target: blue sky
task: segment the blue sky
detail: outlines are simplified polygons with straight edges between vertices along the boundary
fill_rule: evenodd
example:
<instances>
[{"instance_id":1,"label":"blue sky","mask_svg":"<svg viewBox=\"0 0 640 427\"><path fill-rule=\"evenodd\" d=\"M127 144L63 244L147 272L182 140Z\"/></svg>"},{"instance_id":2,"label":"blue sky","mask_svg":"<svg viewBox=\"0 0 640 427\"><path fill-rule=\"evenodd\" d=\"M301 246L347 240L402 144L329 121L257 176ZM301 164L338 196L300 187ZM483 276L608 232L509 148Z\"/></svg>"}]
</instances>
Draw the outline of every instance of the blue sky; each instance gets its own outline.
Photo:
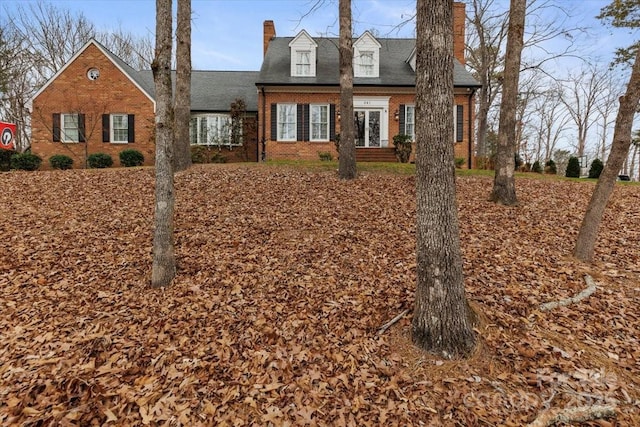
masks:
<instances>
[{"instance_id":1,"label":"blue sky","mask_svg":"<svg viewBox=\"0 0 640 427\"><path fill-rule=\"evenodd\" d=\"M192 57L194 69L223 70L259 70L262 58L262 26L264 20L274 20L278 36L293 36L303 28L313 35L337 35L338 0L325 0L323 6L310 14L316 0L192 0ZM136 34L153 36L155 25L155 0L49 0L51 4L77 12L81 12L101 30L120 27ZM355 36L367 29L373 29L378 36L401 37L413 37L414 23L398 27L415 13L415 0L352 0ZM617 30L612 33L594 18L608 0L547 0L551 4L556 3L570 10L573 15L568 24L582 25L591 28L590 33L580 35L578 42L584 45L580 50L580 55L609 58L615 48L627 42L623 31ZM20 4L27 4L37 0L2 0L3 6L11 7ZM508 8L508 0L497 0L504 8ZM549 8L544 12L553 18L554 8Z\"/></svg>"}]
</instances>

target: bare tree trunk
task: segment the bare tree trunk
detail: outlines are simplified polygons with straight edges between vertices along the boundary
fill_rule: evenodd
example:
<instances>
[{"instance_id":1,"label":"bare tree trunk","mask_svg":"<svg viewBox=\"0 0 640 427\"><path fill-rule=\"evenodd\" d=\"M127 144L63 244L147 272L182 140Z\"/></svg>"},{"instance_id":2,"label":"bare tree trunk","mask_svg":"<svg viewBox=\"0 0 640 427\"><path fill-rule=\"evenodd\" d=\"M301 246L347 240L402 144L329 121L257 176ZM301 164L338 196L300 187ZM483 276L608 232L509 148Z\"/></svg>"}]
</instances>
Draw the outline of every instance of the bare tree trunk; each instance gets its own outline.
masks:
<instances>
[{"instance_id":1,"label":"bare tree trunk","mask_svg":"<svg viewBox=\"0 0 640 427\"><path fill-rule=\"evenodd\" d=\"M175 172L184 170L191 166L190 137L189 139L190 114L190 100L191 94L190 90L191 82L191 0L178 0L177 21L177 25L176 36L177 40L176 55L176 91L174 108L175 120L175 147L173 161L173 166Z\"/></svg>"},{"instance_id":2,"label":"bare tree trunk","mask_svg":"<svg viewBox=\"0 0 640 427\"><path fill-rule=\"evenodd\" d=\"M354 120L353 103L353 56L352 37L351 0L339 0L339 17L340 21L339 38L339 57L340 79L340 110L341 115L339 153L339 177L342 179L355 179L357 172L356 168L355 149Z\"/></svg>"},{"instance_id":3,"label":"bare tree trunk","mask_svg":"<svg viewBox=\"0 0 640 427\"><path fill-rule=\"evenodd\" d=\"M155 168L156 174L155 197L155 224L153 244L153 259L151 283L153 287L161 287L168 286L176 275L176 268L173 235L173 219L175 199L172 164L173 132L172 92L171 69L172 33L172 0L156 0L156 56L152 65L156 95L156 116L155 120L156 134L156 151Z\"/></svg>"},{"instance_id":4,"label":"bare tree trunk","mask_svg":"<svg viewBox=\"0 0 640 427\"><path fill-rule=\"evenodd\" d=\"M628 154L632 138L632 130L634 115L640 100L640 49L636 54L631 75L625 95L620 98L620 106L615 123L614 134L610 152L603 170L599 178L581 225L573 254L580 260L590 262L593 257L597 234L606 205L613 191L617 176Z\"/></svg>"},{"instance_id":5,"label":"bare tree trunk","mask_svg":"<svg viewBox=\"0 0 640 427\"><path fill-rule=\"evenodd\" d=\"M456 202L453 139L453 49L452 0L418 0L417 7L416 127L417 243L417 288L412 330L413 341L417 346L446 358L456 358L468 355L475 346L476 338L472 328L472 314L465 297Z\"/></svg>"},{"instance_id":6,"label":"bare tree trunk","mask_svg":"<svg viewBox=\"0 0 640 427\"><path fill-rule=\"evenodd\" d=\"M490 199L495 202L507 205L514 205L518 203L515 187L515 148L519 142L515 140L516 124L516 114L521 57L522 50L526 8L526 0L511 0L505 64L503 88L498 138L498 146L493 190Z\"/></svg>"}]
</instances>

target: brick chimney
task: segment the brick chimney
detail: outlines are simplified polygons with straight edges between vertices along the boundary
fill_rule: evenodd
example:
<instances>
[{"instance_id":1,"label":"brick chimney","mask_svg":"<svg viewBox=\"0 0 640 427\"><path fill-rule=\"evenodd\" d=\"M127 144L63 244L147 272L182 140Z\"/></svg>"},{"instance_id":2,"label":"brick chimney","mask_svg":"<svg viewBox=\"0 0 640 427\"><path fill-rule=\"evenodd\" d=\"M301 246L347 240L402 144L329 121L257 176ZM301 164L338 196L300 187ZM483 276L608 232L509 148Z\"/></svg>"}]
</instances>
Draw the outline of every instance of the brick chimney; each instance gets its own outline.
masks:
<instances>
[{"instance_id":1,"label":"brick chimney","mask_svg":"<svg viewBox=\"0 0 640 427\"><path fill-rule=\"evenodd\" d=\"M265 20L263 24L263 56L265 56L270 42L276 35L276 32L274 22L271 20Z\"/></svg>"},{"instance_id":2,"label":"brick chimney","mask_svg":"<svg viewBox=\"0 0 640 427\"><path fill-rule=\"evenodd\" d=\"M454 55L464 66L465 62L465 27L466 21L465 8L465 4L460 2L453 2L453 21Z\"/></svg>"}]
</instances>

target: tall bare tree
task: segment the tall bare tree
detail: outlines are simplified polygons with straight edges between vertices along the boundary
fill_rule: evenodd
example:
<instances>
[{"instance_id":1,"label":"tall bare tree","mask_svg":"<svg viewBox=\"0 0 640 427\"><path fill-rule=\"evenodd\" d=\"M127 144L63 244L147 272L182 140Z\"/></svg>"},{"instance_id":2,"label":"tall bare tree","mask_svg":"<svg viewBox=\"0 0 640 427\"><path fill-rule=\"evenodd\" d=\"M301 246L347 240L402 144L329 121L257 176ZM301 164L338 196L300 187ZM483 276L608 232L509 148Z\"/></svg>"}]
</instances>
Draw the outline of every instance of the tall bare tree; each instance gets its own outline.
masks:
<instances>
[{"instance_id":1,"label":"tall bare tree","mask_svg":"<svg viewBox=\"0 0 640 427\"><path fill-rule=\"evenodd\" d=\"M191 166L191 157L189 131L191 104L190 104L191 92L191 0L178 0L177 20L176 39L177 37L176 58L176 90L174 107L175 127L175 145L173 161L174 171L175 172L184 170Z\"/></svg>"},{"instance_id":2,"label":"tall bare tree","mask_svg":"<svg viewBox=\"0 0 640 427\"><path fill-rule=\"evenodd\" d=\"M493 188L490 199L495 202L506 205L514 205L518 203L515 186L515 147L517 143L515 139L516 133L516 110L518 95L518 89L526 10L526 0L511 0L507 41L502 99L500 110L498 141L494 182Z\"/></svg>"},{"instance_id":3,"label":"tall bare tree","mask_svg":"<svg viewBox=\"0 0 640 427\"><path fill-rule=\"evenodd\" d=\"M173 220L175 200L172 161L172 154L174 141L172 95L171 56L172 48L172 0L156 0L156 51L155 58L152 64L156 95L156 147L155 170L156 174L155 197L155 213L153 247L153 259L151 283L153 287L162 287L170 285L176 273L176 266L174 246Z\"/></svg>"},{"instance_id":4,"label":"tall bare tree","mask_svg":"<svg viewBox=\"0 0 640 427\"><path fill-rule=\"evenodd\" d=\"M489 152L486 142L488 128L489 112L501 87L501 74L498 70L502 64L503 54L502 49L506 35L508 14L504 11L495 11L494 0L473 0L469 3L474 12L467 17L470 24L469 39L466 44L467 54L467 65L471 68L481 84L478 94L478 109L476 117L478 123L476 143L476 152L482 162L479 166L484 168Z\"/></svg>"},{"instance_id":5,"label":"tall bare tree","mask_svg":"<svg viewBox=\"0 0 640 427\"><path fill-rule=\"evenodd\" d=\"M340 80L340 107L342 119L340 125L339 162L339 169L338 174L341 179L355 179L357 174L355 152L355 132L353 102L353 52L351 6L351 0L339 0L339 58Z\"/></svg>"},{"instance_id":6,"label":"tall bare tree","mask_svg":"<svg viewBox=\"0 0 640 427\"><path fill-rule=\"evenodd\" d=\"M593 257L598 230L608 201L613 191L619 172L627 158L632 139L632 129L634 117L640 101L640 51L637 47L636 40L635 57L625 94L620 99L620 104L615 124L611 149L603 170L599 178L589 203L579 231L574 250L574 254L580 261L591 261ZM600 18L611 20L613 26L637 28L640 24L640 5L637 0L615 0L601 11Z\"/></svg>"},{"instance_id":7,"label":"tall bare tree","mask_svg":"<svg viewBox=\"0 0 640 427\"><path fill-rule=\"evenodd\" d=\"M453 27L452 0L417 0L416 129L417 152L416 157L417 214L417 285L415 306L412 324L412 337L417 346L446 358L456 358L468 355L475 346L476 338L472 326L472 312L465 298L455 188L453 133Z\"/></svg>"}]
</instances>

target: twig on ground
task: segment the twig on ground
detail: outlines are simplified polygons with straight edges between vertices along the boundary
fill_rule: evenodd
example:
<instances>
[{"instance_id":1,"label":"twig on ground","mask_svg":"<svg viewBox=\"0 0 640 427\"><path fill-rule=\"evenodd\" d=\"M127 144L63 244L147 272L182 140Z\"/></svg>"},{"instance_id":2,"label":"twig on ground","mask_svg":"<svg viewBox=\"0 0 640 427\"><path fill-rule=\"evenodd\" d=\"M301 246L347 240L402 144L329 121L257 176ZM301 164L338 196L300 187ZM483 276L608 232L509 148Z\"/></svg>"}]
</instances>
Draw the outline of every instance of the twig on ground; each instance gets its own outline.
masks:
<instances>
[{"instance_id":1,"label":"twig on ground","mask_svg":"<svg viewBox=\"0 0 640 427\"><path fill-rule=\"evenodd\" d=\"M554 301L545 303L540 306L541 311L548 311L554 309L558 307L563 307L580 301L588 297L595 292L597 288L596 284L593 279L590 275L585 275L585 281L588 287L576 295L572 297L558 301Z\"/></svg>"},{"instance_id":2,"label":"twig on ground","mask_svg":"<svg viewBox=\"0 0 640 427\"><path fill-rule=\"evenodd\" d=\"M560 409L557 408L543 411L532 423L528 424L528 427L544 427L551 426L557 423L569 423L582 422L615 416L615 407L610 405L595 405L591 406L585 406Z\"/></svg>"},{"instance_id":3,"label":"twig on ground","mask_svg":"<svg viewBox=\"0 0 640 427\"><path fill-rule=\"evenodd\" d=\"M377 335L381 335L389 328L396 323L402 318L410 311L409 309L405 309L391 320L385 324L378 330Z\"/></svg>"}]
</instances>

